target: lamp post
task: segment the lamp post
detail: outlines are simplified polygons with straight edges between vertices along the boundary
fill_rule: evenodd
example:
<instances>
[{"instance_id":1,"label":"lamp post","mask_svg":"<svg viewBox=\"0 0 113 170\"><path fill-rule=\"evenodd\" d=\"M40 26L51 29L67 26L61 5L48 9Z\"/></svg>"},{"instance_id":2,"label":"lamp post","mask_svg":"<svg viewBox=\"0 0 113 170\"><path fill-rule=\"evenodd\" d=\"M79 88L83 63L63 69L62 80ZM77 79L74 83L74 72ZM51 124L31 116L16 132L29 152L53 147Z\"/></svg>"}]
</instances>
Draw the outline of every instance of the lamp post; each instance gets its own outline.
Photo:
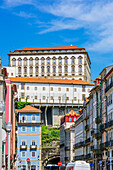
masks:
<instances>
[{"instance_id":1,"label":"lamp post","mask_svg":"<svg viewBox=\"0 0 113 170\"><path fill-rule=\"evenodd\" d=\"M7 125L6 124L6 129L8 133L8 170L10 170L10 133L12 129L12 126L9 121Z\"/></svg>"},{"instance_id":2,"label":"lamp post","mask_svg":"<svg viewBox=\"0 0 113 170\"><path fill-rule=\"evenodd\" d=\"M5 149L6 137L3 141L4 149L4 156L3 161L3 165L5 165Z\"/></svg>"},{"instance_id":3,"label":"lamp post","mask_svg":"<svg viewBox=\"0 0 113 170\"><path fill-rule=\"evenodd\" d=\"M0 170L2 167L2 117L4 110L4 105L3 101L0 101Z\"/></svg>"}]
</instances>

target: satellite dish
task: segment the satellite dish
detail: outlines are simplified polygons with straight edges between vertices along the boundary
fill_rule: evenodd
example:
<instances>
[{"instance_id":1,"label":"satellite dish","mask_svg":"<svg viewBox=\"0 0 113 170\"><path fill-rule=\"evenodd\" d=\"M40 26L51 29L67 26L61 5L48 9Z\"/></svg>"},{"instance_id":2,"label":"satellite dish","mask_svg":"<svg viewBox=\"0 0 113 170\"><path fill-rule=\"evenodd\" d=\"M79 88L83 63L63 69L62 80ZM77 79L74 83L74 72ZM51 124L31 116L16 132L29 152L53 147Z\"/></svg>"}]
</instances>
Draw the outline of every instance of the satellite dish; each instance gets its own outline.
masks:
<instances>
[{"instance_id":1,"label":"satellite dish","mask_svg":"<svg viewBox=\"0 0 113 170\"><path fill-rule=\"evenodd\" d=\"M5 141L6 139L6 132L3 128L2 130L2 141Z\"/></svg>"}]
</instances>

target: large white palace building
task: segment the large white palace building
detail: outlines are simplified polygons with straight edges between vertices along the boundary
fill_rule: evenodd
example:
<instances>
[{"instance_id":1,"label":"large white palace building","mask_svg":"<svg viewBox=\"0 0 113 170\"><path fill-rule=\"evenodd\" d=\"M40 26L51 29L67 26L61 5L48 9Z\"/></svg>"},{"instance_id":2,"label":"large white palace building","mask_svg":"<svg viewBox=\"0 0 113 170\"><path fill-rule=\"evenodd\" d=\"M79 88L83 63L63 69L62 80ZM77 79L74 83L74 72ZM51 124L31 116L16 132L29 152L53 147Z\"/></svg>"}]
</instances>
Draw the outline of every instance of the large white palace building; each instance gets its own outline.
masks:
<instances>
[{"instance_id":1,"label":"large white palace building","mask_svg":"<svg viewBox=\"0 0 113 170\"><path fill-rule=\"evenodd\" d=\"M70 45L72 46L52 47L45 47L25 48L13 51L8 54L9 56L9 67L7 68L8 74L9 72L9 77L30 77L47 78L76 79L83 80L89 82L90 82L90 65L91 63L88 54L85 49L86 48L82 48L75 46Z\"/></svg>"}]
</instances>

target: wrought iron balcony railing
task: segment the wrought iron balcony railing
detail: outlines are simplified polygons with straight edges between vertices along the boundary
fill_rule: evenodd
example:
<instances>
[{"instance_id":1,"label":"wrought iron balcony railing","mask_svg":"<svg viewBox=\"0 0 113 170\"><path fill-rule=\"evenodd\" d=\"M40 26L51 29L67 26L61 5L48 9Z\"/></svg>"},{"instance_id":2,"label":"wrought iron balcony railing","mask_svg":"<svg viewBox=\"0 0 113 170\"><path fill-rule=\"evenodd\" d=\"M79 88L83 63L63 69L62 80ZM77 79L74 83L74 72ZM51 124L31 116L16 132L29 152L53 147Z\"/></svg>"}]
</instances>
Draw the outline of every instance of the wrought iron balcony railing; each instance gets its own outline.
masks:
<instances>
[{"instance_id":1,"label":"wrought iron balcony railing","mask_svg":"<svg viewBox=\"0 0 113 170\"><path fill-rule=\"evenodd\" d=\"M20 149L22 150L23 149L27 149L27 145L20 145Z\"/></svg>"},{"instance_id":2,"label":"wrought iron balcony railing","mask_svg":"<svg viewBox=\"0 0 113 170\"><path fill-rule=\"evenodd\" d=\"M37 145L30 145L30 149L37 149Z\"/></svg>"}]
</instances>

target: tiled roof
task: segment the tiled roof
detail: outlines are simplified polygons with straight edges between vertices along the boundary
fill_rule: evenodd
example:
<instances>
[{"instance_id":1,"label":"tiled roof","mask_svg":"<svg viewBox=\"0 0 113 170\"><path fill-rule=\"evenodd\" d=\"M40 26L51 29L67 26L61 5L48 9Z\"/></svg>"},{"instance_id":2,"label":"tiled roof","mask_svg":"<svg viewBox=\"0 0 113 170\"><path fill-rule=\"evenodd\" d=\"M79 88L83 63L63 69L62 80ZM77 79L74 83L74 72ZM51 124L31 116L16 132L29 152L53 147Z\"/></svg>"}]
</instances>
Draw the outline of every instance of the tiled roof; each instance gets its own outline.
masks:
<instances>
[{"instance_id":1,"label":"tiled roof","mask_svg":"<svg viewBox=\"0 0 113 170\"><path fill-rule=\"evenodd\" d=\"M10 82L15 82L13 83L17 82L32 83L42 83L57 84L70 84L85 85L89 85L93 86L94 84L81 80L76 80L62 79L55 79L41 78L33 78L19 77L10 77L8 78L12 81Z\"/></svg>"},{"instance_id":2,"label":"tiled roof","mask_svg":"<svg viewBox=\"0 0 113 170\"><path fill-rule=\"evenodd\" d=\"M25 105L25 107L21 109L18 109L15 111L20 112L29 112L27 113L34 112L38 112L36 113L40 112L41 114L41 110L29 105Z\"/></svg>"},{"instance_id":3,"label":"tiled roof","mask_svg":"<svg viewBox=\"0 0 113 170\"><path fill-rule=\"evenodd\" d=\"M59 47L30 47L16 50L14 51L24 51L37 50L57 50L70 49L85 49L77 46L61 46Z\"/></svg>"}]
</instances>

